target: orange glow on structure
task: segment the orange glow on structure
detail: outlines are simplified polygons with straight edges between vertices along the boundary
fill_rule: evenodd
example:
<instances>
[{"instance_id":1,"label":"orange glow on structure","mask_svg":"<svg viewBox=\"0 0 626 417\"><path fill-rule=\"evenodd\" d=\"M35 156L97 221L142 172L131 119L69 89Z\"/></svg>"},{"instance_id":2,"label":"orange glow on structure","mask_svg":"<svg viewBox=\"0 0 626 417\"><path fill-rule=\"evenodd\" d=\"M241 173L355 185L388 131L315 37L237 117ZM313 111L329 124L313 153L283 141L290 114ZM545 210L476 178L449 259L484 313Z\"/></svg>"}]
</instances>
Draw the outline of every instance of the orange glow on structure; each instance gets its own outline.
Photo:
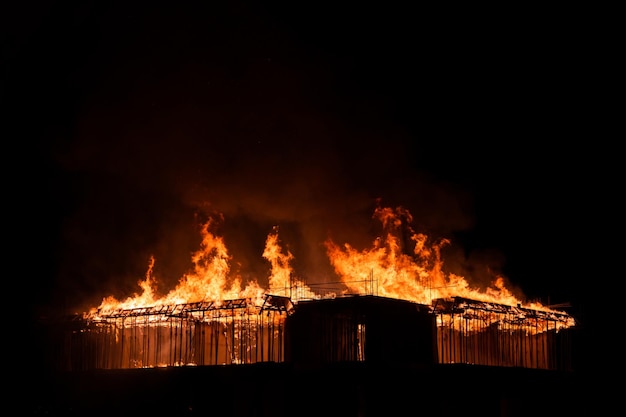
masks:
<instances>
[{"instance_id":1,"label":"orange glow on structure","mask_svg":"<svg viewBox=\"0 0 626 417\"><path fill-rule=\"evenodd\" d=\"M330 263L345 288L335 293L319 294L297 277L291 264L294 258L292 253L281 248L277 226L268 234L262 255L271 265L267 290L256 281L247 282L244 287L241 277L232 273L230 267L231 257L222 237L214 235L210 230L215 220L211 219L202 226L200 249L192 255L193 270L182 276L174 289L159 298L156 294L156 281L153 275L155 260L151 257L145 279L138 283L142 292L120 302L111 296L105 298L99 307L93 309L87 314L93 317L107 314L115 310L210 301L218 304L225 300L246 299L253 305L262 305L266 294L288 297L294 300L326 298L350 294L373 295L406 300L429 305L439 300L459 297L487 303L494 303L549 312L549 308L538 303L527 303L517 298L506 288L504 277L496 276L489 287L482 289L471 285L464 277L444 272L440 249L451 242L445 238L431 243L425 234L415 232L411 229L412 217L408 210L401 208L378 207L372 217L382 223L383 235L374 240L371 248L358 250L347 243L339 245L329 239L324 243Z\"/></svg>"}]
</instances>

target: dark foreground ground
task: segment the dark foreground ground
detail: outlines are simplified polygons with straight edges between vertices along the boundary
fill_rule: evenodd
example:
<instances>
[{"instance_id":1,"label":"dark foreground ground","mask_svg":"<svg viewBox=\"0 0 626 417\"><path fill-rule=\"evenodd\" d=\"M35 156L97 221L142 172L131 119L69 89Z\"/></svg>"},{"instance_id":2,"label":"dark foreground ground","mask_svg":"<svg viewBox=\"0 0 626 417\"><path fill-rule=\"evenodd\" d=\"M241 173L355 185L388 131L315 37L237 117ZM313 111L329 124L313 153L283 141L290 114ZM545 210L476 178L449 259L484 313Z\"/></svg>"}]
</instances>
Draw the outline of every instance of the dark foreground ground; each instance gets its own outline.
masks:
<instances>
[{"instance_id":1,"label":"dark foreground ground","mask_svg":"<svg viewBox=\"0 0 626 417\"><path fill-rule=\"evenodd\" d=\"M442 365L424 368L383 367L362 363L337 364L315 369L296 368L287 364L263 363L253 365L116 370L46 374L27 382L28 395L9 399L9 407L19 415L100 416L283 416L485 416L577 416L596 415L595 405L596 397L586 374L511 368L493 368L476 366Z\"/></svg>"}]
</instances>

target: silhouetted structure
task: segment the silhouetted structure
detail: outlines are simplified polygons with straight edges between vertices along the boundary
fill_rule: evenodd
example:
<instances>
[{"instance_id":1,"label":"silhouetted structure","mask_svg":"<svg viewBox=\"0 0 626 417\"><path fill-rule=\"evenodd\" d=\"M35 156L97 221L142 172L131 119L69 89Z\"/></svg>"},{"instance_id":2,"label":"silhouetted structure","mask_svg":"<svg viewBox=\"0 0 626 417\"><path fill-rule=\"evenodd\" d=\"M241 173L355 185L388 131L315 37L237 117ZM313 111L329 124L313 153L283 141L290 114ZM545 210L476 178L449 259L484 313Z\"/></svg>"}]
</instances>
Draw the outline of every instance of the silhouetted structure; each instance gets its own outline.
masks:
<instances>
[{"instance_id":1,"label":"silhouetted structure","mask_svg":"<svg viewBox=\"0 0 626 417\"><path fill-rule=\"evenodd\" d=\"M409 365L462 364L559 370L570 370L572 366L572 318L564 313L542 311L471 300L459 297L435 300L431 306L401 300L368 295L301 301L294 304L288 297L266 295L261 306L255 305L246 299L227 300L220 302L202 302L118 310L104 314L77 316L51 324L48 328L51 349L46 350L53 368L61 371L248 364L268 362L279 363L285 362L304 367L313 367L331 363L354 362Z\"/></svg>"}]
</instances>

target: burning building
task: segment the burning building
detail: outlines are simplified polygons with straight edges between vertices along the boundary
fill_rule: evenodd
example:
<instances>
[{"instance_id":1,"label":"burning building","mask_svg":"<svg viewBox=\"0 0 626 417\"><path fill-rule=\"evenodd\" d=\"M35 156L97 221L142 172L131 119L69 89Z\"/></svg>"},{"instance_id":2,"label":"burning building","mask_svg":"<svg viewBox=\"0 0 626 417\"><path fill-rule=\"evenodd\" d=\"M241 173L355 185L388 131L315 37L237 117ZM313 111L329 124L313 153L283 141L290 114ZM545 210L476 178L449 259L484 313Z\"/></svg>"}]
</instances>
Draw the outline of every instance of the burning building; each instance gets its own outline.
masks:
<instances>
[{"instance_id":1,"label":"burning building","mask_svg":"<svg viewBox=\"0 0 626 417\"><path fill-rule=\"evenodd\" d=\"M264 362L279 363L285 362L307 367L346 362L361 362L431 366L438 364L467 364L559 370L572 370L572 317L564 313L543 311L484 302L457 297L436 300L430 305L370 295L357 295L295 302L284 296L266 295L261 305L255 305L248 299L225 300L221 303L202 302L116 310L101 316L75 316L58 323L51 334L54 349L48 351L55 367L63 371L81 370L251 364Z\"/></svg>"},{"instance_id":2,"label":"burning building","mask_svg":"<svg viewBox=\"0 0 626 417\"><path fill-rule=\"evenodd\" d=\"M297 279L290 264L293 256L280 250L277 229L268 235L263 255L272 266L268 290L253 282L242 289L241 281L228 278L228 252L222 239L209 232L210 223L204 224L202 247L194 256L195 270L182 278L177 287L164 296L156 296L151 262L140 294L122 301L107 297L98 308L52 323L49 327L50 348L46 351L53 368L61 371L282 363L305 367L354 362L432 366L444 364L463 364L570 371L573 365L571 332L577 325L572 315L534 303L522 303L506 289L500 277L485 292L472 288L464 278L443 272L438 248L446 241L428 247L425 234L409 233L413 252L408 254L398 238L397 229L411 220L407 211L381 208L374 214L384 225L384 239L377 239L371 249L358 251L347 244L341 247L328 240L326 244L330 260L342 281L320 287Z\"/></svg>"},{"instance_id":3,"label":"burning building","mask_svg":"<svg viewBox=\"0 0 626 417\"><path fill-rule=\"evenodd\" d=\"M221 303L203 302L118 310L102 316L85 318L76 316L65 322L63 331L54 331L59 339L51 346L58 346L62 351L56 352L59 368L69 370L145 368L193 365L197 366L214 365L247 364L261 362L284 362L284 337L285 315L293 309L289 300L283 297L267 296L262 307L254 306L247 299L227 300Z\"/></svg>"}]
</instances>

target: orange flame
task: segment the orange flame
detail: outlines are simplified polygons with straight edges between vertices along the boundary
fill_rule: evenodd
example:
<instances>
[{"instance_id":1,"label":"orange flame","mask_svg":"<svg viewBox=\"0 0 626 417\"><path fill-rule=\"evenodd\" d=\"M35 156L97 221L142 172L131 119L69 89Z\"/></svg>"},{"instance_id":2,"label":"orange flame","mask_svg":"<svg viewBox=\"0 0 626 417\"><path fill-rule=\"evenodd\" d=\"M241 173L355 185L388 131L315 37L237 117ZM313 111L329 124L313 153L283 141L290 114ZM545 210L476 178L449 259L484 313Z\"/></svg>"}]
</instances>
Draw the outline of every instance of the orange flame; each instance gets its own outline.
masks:
<instances>
[{"instance_id":1,"label":"orange flame","mask_svg":"<svg viewBox=\"0 0 626 417\"><path fill-rule=\"evenodd\" d=\"M170 305L209 300L219 302L226 299L237 298L249 298L255 300L261 299L263 295L263 290L256 281L250 282L245 288L241 289L241 278L237 276L231 277L230 272L230 265L231 257L222 238L214 235L208 230L215 220L211 219L203 225L201 230L202 240L199 250L192 255L194 269L181 278L177 286L164 296L159 298L155 297L155 281L152 275L155 258L151 258L149 268L144 281L138 282L143 292L120 302L111 296L105 298L97 309L92 309L91 314L98 312L104 313L119 309L127 309L160 305Z\"/></svg>"},{"instance_id":2,"label":"orange flame","mask_svg":"<svg viewBox=\"0 0 626 417\"><path fill-rule=\"evenodd\" d=\"M269 291L273 294L293 297L293 290L297 291L298 298L307 298L311 299L320 298L320 296L311 290L302 280L295 278L293 269L290 264L294 257L290 250L286 253L282 253L278 236L278 227L275 226L272 232L267 236L265 249L263 255L271 264L271 274L269 280Z\"/></svg>"},{"instance_id":3,"label":"orange flame","mask_svg":"<svg viewBox=\"0 0 626 417\"><path fill-rule=\"evenodd\" d=\"M490 287L484 290L474 288L462 277L455 274L444 274L440 249L451 242L446 238L428 245L428 238L425 234L413 232L410 225L413 219L409 211L401 207L395 209L378 207L373 216L383 224L384 236L375 240L371 249L359 251L346 243L341 247L329 239L325 243L330 261L343 283L353 292L360 293L371 291L382 296L413 301L424 304L431 304L434 299L456 296L514 306L521 305L529 308L548 310L548 308L538 303L526 303L514 296L505 286L504 277L496 276ZM403 246L407 245L400 238L404 227L410 234L410 239L413 243L412 256Z\"/></svg>"},{"instance_id":4,"label":"orange flame","mask_svg":"<svg viewBox=\"0 0 626 417\"><path fill-rule=\"evenodd\" d=\"M495 277L490 287L483 289L472 287L466 279L455 274L444 273L440 250L451 242L447 238L431 243L425 234L414 232L410 226L413 219L409 211L401 207L395 209L378 207L372 216L383 224L383 235L375 239L371 248L360 251L345 242L342 247L329 239L324 242L330 262L345 288L342 293L350 293L376 295L407 300L429 305L436 299L458 296L480 301L531 308L537 310L554 311L538 303L527 303L515 297L506 287L504 278L500 276ZM278 227L274 227L267 237L262 255L271 265L267 291L255 281L250 281L242 289L242 278L230 271L231 256L222 238L209 231L215 220L210 218L201 228L202 241L199 250L192 255L193 270L183 276L173 290L161 297L157 297L156 280L153 275L155 259L151 257L145 279L139 282L142 292L120 302L111 296L105 298L99 307L91 310L90 315L100 314L122 309L181 304L200 301L212 301L218 303L224 300L246 298L257 304L261 304L265 293L285 296L296 299L316 299L322 297L295 276L291 263L295 256L288 250L283 252L278 237ZM335 292L323 296L334 297Z\"/></svg>"}]
</instances>

